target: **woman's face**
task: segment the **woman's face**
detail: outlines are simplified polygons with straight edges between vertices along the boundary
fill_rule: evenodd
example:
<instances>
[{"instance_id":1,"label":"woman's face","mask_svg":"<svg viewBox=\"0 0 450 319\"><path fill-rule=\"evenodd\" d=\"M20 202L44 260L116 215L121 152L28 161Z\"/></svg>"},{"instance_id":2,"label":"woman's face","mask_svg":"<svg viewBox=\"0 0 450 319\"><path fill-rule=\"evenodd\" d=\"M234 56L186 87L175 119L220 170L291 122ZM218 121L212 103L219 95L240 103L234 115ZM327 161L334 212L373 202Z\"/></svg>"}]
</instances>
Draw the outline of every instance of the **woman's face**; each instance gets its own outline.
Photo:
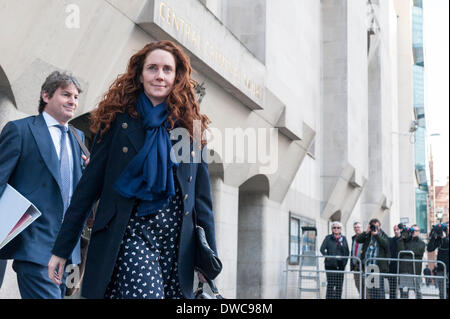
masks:
<instances>
[{"instance_id":1,"label":"woman's face","mask_svg":"<svg viewBox=\"0 0 450 319\"><path fill-rule=\"evenodd\" d=\"M332 228L332 232L335 236L339 236L341 233L341 227L337 225L333 225Z\"/></svg>"},{"instance_id":2,"label":"woman's face","mask_svg":"<svg viewBox=\"0 0 450 319\"><path fill-rule=\"evenodd\" d=\"M145 60L140 80L143 85L146 94L153 104L155 106L165 101L165 100L170 93L174 85L176 73L176 68L175 59L172 54L167 51L159 49L157 49L148 54Z\"/></svg>"}]
</instances>

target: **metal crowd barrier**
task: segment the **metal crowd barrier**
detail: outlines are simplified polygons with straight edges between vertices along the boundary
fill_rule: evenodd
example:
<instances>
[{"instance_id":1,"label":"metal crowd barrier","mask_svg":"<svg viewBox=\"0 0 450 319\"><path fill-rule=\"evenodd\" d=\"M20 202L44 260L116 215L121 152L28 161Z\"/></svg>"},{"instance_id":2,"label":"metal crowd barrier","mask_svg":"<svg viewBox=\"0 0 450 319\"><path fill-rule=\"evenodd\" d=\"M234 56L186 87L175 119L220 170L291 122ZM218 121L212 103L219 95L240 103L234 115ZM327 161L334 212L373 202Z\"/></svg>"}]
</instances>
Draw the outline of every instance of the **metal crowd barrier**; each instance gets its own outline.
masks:
<instances>
[{"instance_id":1,"label":"metal crowd barrier","mask_svg":"<svg viewBox=\"0 0 450 319\"><path fill-rule=\"evenodd\" d=\"M361 261L358 257L348 256L326 256L304 255L295 255L287 258L284 280L285 289L284 290L284 297L291 299L295 298L306 299L362 299L361 289L363 277L361 271L343 270L335 270L325 269L324 263L326 259L341 261L346 260L347 262L345 269L350 269L352 259L361 270ZM289 262L295 259L299 262L293 265Z\"/></svg>"},{"instance_id":2,"label":"metal crowd barrier","mask_svg":"<svg viewBox=\"0 0 450 319\"><path fill-rule=\"evenodd\" d=\"M351 256L330 256L296 255L287 257L284 273L284 298L293 299L297 298L304 299L378 299L401 298L446 299L447 295L448 279L445 265L442 261L395 258L368 258L363 264L359 258ZM378 268L372 264L379 261L397 262L397 265L406 262L415 262L413 269L420 264L441 264L444 270L443 275L419 275L406 273L380 273ZM344 270L335 270L325 269L325 259L348 260ZM353 260L359 270L353 270L350 266ZM294 259L297 263L291 264ZM401 267L397 266L397 272Z\"/></svg>"},{"instance_id":3,"label":"metal crowd barrier","mask_svg":"<svg viewBox=\"0 0 450 319\"><path fill-rule=\"evenodd\" d=\"M364 280L366 287L364 294L364 299L409 299L413 298L420 299L447 299L447 294L448 280L446 266L442 261L418 259L412 258L408 259L402 258L369 258L364 262L365 267ZM378 261L397 262L397 273L380 273L378 267L372 264ZM441 264L443 271L442 275L423 275L423 269L426 264ZM413 271L410 273L400 273L400 263L411 263L413 266ZM422 264L420 276L416 274L416 268L418 264Z\"/></svg>"}]
</instances>

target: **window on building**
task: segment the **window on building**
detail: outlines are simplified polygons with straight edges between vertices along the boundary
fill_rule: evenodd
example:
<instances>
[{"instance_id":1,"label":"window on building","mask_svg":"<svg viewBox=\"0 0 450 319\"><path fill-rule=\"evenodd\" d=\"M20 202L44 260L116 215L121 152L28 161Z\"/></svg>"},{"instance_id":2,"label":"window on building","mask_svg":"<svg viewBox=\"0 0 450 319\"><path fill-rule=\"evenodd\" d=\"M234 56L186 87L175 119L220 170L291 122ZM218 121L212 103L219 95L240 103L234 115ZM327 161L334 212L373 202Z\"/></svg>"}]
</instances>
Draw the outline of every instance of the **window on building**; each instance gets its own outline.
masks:
<instances>
[{"instance_id":1,"label":"window on building","mask_svg":"<svg viewBox=\"0 0 450 319\"><path fill-rule=\"evenodd\" d=\"M300 248L300 220L297 218L291 216L290 219L290 224L289 245L289 263L292 264L298 264L299 262Z\"/></svg>"},{"instance_id":2,"label":"window on building","mask_svg":"<svg viewBox=\"0 0 450 319\"><path fill-rule=\"evenodd\" d=\"M289 248L289 264L299 264L299 255L306 255L315 256L316 252L316 243L317 231L314 225L314 221L304 218L299 217L295 215L291 215L290 218ZM306 257L304 260L305 265L309 265L314 260L310 260Z\"/></svg>"},{"instance_id":3,"label":"window on building","mask_svg":"<svg viewBox=\"0 0 450 319\"><path fill-rule=\"evenodd\" d=\"M416 47L414 48L413 49L413 53L414 63L415 65L424 66L424 59L423 48L421 47Z\"/></svg>"},{"instance_id":4,"label":"window on building","mask_svg":"<svg viewBox=\"0 0 450 319\"><path fill-rule=\"evenodd\" d=\"M305 255L315 255L316 253L316 247L317 231L315 227L314 227L312 223L308 223L304 222L301 225L302 234L301 243L301 253Z\"/></svg>"}]
</instances>

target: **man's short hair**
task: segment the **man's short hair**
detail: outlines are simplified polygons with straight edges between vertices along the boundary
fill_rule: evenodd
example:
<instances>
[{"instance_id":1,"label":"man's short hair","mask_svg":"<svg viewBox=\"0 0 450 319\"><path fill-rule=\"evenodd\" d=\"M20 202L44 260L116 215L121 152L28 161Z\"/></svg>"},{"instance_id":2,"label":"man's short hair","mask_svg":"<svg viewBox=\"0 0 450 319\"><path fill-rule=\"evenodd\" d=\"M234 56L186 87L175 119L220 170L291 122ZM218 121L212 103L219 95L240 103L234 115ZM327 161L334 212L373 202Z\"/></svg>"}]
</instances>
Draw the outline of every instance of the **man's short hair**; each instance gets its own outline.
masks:
<instances>
[{"instance_id":1,"label":"man's short hair","mask_svg":"<svg viewBox=\"0 0 450 319\"><path fill-rule=\"evenodd\" d=\"M369 223L369 224L373 224L377 223L381 225L381 222L376 218L374 218L370 220Z\"/></svg>"},{"instance_id":2,"label":"man's short hair","mask_svg":"<svg viewBox=\"0 0 450 319\"><path fill-rule=\"evenodd\" d=\"M43 101L42 94L45 91L51 99L58 88L65 88L71 84L73 84L77 89L79 93L82 93L81 87L79 83L75 77L65 72L54 71L47 77L41 88L39 105L38 112L41 113L43 112L47 103Z\"/></svg>"},{"instance_id":3,"label":"man's short hair","mask_svg":"<svg viewBox=\"0 0 450 319\"><path fill-rule=\"evenodd\" d=\"M359 224L359 225L363 225L358 221L357 221L353 223L353 226L355 226Z\"/></svg>"}]
</instances>

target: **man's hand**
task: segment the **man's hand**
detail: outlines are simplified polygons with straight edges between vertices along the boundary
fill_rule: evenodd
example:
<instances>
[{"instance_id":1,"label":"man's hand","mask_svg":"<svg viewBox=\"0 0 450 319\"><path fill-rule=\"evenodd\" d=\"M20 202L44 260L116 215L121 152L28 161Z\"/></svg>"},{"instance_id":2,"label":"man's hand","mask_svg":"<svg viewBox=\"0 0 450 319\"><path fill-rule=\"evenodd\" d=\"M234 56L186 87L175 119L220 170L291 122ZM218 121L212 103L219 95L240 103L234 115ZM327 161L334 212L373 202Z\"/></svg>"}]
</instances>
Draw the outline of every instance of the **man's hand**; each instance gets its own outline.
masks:
<instances>
[{"instance_id":1,"label":"man's hand","mask_svg":"<svg viewBox=\"0 0 450 319\"><path fill-rule=\"evenodd\" d=\"M50 260L48 264L48 273L49 277L55 284L60 285L62 284L62 278L63 278L66 259L58 257L59 256L52 255Z\"/></svg>"},{"instance_id":2,"label":"man's hand","mask_svg":"<svg viewBox=\"0 0 450 319\"><path fill-rule=\"evenodd\" d=\"M90 158L88 158L83 154L81 157L84 162L84 165L87 166L89 164L90 160Z\"/></svg>"}]
</instances>

